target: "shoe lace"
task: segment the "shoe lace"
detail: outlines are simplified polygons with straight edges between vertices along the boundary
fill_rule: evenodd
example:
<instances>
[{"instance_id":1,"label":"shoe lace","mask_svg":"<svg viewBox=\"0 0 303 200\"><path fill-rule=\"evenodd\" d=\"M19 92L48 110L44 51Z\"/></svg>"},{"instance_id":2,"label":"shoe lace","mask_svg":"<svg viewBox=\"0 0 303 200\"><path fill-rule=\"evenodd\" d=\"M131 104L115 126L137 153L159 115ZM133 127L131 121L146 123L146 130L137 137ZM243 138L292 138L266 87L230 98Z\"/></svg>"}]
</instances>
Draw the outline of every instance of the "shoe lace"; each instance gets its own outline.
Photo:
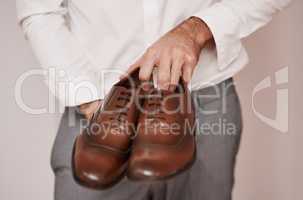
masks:
<instances>
[{"instance_id":1,"label":"shoe lace","mask_svg":"<svg viewBox=\"0 0 303 200\"><path fill-rule=\"evenodd\" d=\"M147 100L147 104L149 108L152 108L150 112L147 113L147 117L148 119L152 119L165 120L165 118L163 116L164 111L163 111L162 107L163 95L161 91L153 91L150 95L150 96Z\"/></svg>"},{"instance_id":2,"label":"shoe lace","mask_svg":"<svg viewBox=\"0 0 303 200\"><path fill-rule=\"evenodd\" d=\"M117 115L111 117L110 119L114 121L120 122L124 122L126 119L129 109L129 107L125 106L130 102L131 96L131 92L129 91L121 91L119 97L118 97L116 102L115 107L119 109L119 112L117 112Z\"/></svg>"}]
</instances>

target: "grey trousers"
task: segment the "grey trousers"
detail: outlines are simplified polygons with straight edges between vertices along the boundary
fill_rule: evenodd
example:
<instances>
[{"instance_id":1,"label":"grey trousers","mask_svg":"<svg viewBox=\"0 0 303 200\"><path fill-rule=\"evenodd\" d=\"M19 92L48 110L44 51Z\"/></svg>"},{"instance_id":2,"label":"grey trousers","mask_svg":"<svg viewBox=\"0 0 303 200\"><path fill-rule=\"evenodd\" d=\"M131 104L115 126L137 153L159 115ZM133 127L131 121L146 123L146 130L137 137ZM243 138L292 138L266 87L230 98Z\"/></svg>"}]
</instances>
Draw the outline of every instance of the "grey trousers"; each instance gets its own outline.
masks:
<instances>
[{"instance_id":1,"label":"grey trousers","mask_svg":"<svg viewBox=\"0 0 303 200\"><path fill-rule=\"evenodd\" d=\"M153 200L230 200L232 195L232 191L234 180L234 173L235 161L239 146L242 128L242 121L239 100L232 79L228 79L220 84L192 92L192 97L195 103L196 108L197 142L197 159L191 169L171 179L165 181L148 183L134 182L124 179L112 188L102 191L98 191L85 188L77 184L73 179L71 171L71 155L73 142L75 138L80 132L81 122L83 118L82 114L77 113L75 108L67 108L63 116L53 148L51 159L51 163L55 176L55 200Z\"/></svg>"}]
</instances>

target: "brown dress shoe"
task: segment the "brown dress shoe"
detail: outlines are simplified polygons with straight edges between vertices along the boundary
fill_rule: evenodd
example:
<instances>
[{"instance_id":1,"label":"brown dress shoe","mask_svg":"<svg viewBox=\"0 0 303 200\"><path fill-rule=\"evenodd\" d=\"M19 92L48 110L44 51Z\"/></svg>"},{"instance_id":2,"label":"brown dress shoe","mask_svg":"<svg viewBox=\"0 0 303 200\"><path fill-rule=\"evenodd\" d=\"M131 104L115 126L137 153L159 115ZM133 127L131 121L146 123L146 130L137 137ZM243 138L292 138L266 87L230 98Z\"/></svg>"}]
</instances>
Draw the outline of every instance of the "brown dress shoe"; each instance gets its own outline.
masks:
<instances>
[{"instance_id":1,"label":"brown dress shoe","mask_svg":"<svg viewBox=\"0 0 303 200\"><path fill-rule=\"evenodd\" d=\"M143 103L144 112L140 114L137 130L138 130L137 134L134 140L127 173L127 177L132 180L160 180L169 178L189 168L193 163L195 159L196 146L195 141L195 130L194 123L195 119L193 103L190 94L186 85L182 80L180 84L174 92L165 91L161 91L154 89Z\"/></svg>"},{"instance_id":2,"label":"brown dress shoe","mask_svg":"<svg viewBox=\"0 0 303 200\"><path fill-rule=\"evenodd\" d=\"M137 72L131 74L131 78L128 77L115 84L106 98L102 106L93 116L88 127L76 138L72 158L72 167L75 180L81 185L96 189L105 189L117 183L125 174L130 151L131 139L133 137L138 115L135 97L136 90Z\"/></svg>"}]
</instances>

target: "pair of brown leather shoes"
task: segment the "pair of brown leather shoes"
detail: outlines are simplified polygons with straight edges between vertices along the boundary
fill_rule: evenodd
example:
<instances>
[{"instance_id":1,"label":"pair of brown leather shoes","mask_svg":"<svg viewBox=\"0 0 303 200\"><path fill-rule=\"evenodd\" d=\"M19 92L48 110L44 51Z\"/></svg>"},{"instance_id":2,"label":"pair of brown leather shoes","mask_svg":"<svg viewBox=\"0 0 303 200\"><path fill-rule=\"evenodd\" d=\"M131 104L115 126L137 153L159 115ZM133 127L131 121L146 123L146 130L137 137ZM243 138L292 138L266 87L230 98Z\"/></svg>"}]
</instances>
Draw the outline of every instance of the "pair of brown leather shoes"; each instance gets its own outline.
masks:
<instances>
[{"instance_id":1,"label":"pair of brown leather shoes","mask_svg":"<svg viewBox=\"0 0 303 200\"><path fill-rule=\"evenodd\" d=\"M159 180L171 177L183 171L191 166L195 159L195 144L194 109L190 95L186 85L181 80L180 84L174 92L164 91L160 91L156 89L152 89L146 92L141 89L137 70L128 77L115 84L105 100L104 104L93 116L88 127L77 138L75 142L72 158L72 167L75 180L82 185L92 188L99 189L105 189L113 185L126 175L130 180Z\"/></svg>"}]
</instances>

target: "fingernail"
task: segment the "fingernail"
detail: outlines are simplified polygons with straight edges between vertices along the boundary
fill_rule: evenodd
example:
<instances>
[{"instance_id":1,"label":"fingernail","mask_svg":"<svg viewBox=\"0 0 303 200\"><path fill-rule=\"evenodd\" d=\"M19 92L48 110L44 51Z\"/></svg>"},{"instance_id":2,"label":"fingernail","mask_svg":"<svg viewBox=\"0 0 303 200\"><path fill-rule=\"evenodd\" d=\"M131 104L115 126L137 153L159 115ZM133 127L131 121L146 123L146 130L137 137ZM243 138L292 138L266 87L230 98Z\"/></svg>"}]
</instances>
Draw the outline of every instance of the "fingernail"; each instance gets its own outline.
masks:
<instances>
[{"instance_id":1,"label":"fingernail","mask_svg":"<svg viewBox=\"0 0 303 200\"><path fill-rule=\"evenodd\" d=\"M188 78L186 77L182 77L183 81L186 83L188 83Z\"/></svg>"},{"instance_id":2,"label":"fingernail","mask_svg":"<svg viewBox=\"0 0 303 200\"><path fill-rule=\"evenodd\" d=\"M160 85L160 87L159 85L160 90L168 90L169 88L170 87L165 87Z\"/></svg>"},{"instance_id":3,"label":"fingernail","mask_svg":"<svg viewBox=\"0 0 303 200\"><path fill-rule=\"evenodd\" d=\"M170 83L169 82L162 85L162 90L169 90L170 86Z\"/></svg>"},{"instance_id":4,"label":"fingernail","mask_svg":"<svg viewBox=\"0 0 303 200\"><path fill-rule=\"evenodd\" d=\"M169 91L172 92L174 92L176 88L176 86L174 85L170 85L169 87Z\"/></svg>"}]
</instances>

